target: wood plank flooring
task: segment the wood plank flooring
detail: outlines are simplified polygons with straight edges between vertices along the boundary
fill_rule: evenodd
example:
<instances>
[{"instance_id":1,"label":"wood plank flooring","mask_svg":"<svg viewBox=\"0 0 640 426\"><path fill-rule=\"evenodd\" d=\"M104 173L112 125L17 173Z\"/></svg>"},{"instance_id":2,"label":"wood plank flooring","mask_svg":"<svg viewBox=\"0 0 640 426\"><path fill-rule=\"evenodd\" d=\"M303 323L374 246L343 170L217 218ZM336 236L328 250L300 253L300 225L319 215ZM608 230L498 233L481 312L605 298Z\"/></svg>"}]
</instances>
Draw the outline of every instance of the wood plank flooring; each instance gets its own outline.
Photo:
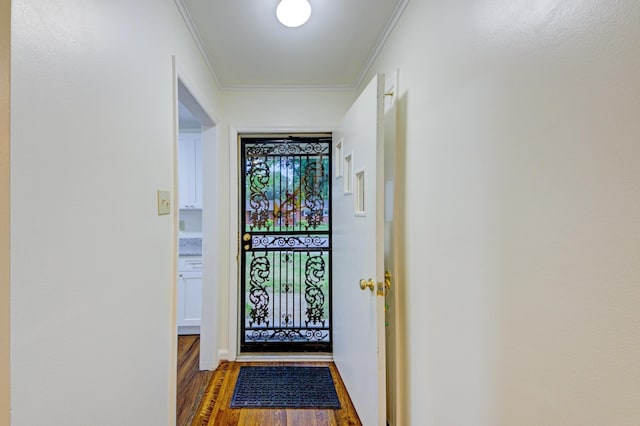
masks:
<instances>
[{"instance_id":1,"label":"wood plank flooring","mask_svg":"<svg viewBox=\"0 0 640 426\"><path fill-rule=\"evenodd\" d=\"M178 359L177 382L177 411L176 426L186 426L190 425L197 410L198 406L210 380L213 375L213 371L199 371L199 348L200 340L198 335L185 335L183 336L178 336Z\"/></svg>"},{"instance_id":2,"label":"wood plank flooring","mask_svg":"<svg viewBox=\"0 0 640 426\"><path fill-rule=\"evenodd\" d=\"M362 425L358 417L340 376L334 364L326 362L298 362L294 363L272 362L223 362L214 373L209 386L206 391L201 405L193 421L193 426L211 426L228 425L257 426L276 425L285 426L319 426ZM274 365L328 366L331 372L342 409L235 409L229 408L240 367L245 365L259 365L263 366Z\"/></svg>"},{"instance_id":3,"label":"wood plank flooring","mask_svg":"<svg viewBox=\"0 0 640 426\"><path fill-rule=\"evenodd\" d=\"M240 367L244 365L294 365L294 363L270 362L222 362L214 372L198 370L199 346L199 336L178 336L178 361L177 426L212 426L323 426L362 425L334 363L324 362L296 362L295 365L318 366L328 366L331 371L342 409L230 409L230 404Z\"/></svg>"}]
</instances>

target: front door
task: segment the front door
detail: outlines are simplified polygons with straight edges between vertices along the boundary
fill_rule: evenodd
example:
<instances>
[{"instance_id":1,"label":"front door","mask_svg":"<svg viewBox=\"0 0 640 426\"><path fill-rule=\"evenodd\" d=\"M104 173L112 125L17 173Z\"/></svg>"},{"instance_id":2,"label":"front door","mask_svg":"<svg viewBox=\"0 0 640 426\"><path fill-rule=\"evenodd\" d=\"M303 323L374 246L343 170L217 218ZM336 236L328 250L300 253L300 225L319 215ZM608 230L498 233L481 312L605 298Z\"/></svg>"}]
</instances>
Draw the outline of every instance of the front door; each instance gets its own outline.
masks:
<instances>
[{"instance_id":1,"label":"front door","mask_svg":"<svg viewBox=\"0 0 640 426\"><path fill-rule=\"evenodd\" d=\"M330 352L332 348L331 285L331 184L330 180L331 160L331 135L301 136L273 136L259 137L244 135L240 137L241 165L241 263L240 352Z\"/></svg>"},{"instance_id":2,"label":"front door","mask_svg":"<svg viewBox=\"0 0 640 426\"><path fill-rule=\"evenodd\" d=\"M347 112L338 131L334 134L336 153L333 182L334 230L333 238L334 360L361 420L365 426L386 425L385 329L384 311L385 307L384 237L384 147L383 118L384 77L377 76L365 89Z\"/></svg>"}]
</instances>

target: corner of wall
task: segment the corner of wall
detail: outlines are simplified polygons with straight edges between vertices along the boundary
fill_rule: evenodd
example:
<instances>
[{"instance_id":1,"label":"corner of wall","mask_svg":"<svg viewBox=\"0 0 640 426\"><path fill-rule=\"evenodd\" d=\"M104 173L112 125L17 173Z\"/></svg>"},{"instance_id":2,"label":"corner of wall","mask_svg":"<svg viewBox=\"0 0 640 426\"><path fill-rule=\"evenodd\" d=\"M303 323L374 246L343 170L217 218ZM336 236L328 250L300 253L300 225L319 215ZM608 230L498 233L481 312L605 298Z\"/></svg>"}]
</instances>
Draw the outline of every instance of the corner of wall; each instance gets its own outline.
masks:
<instances>
[{"instance_id":1,"label":"corner of wall","mask_svg":"<svg viewBox=\"0 0 640 426\"><path fill-rule=\"evenodd\" d=\"M10 154L9 146L10 138L10 52L11 6L10 0L0 0L0 125L0 424L6 425L10 424Z\"/></svg>"},{"instance_id":2,"label":"corner of wall","mask_svg":"<svg viewBox=\"0 0 640 426\"><path fill-rule=\"evenodd\" d=\"M229 351L226 349L220 349L218 352L218 360L221 361L229 361L233 360L229 357Z\"/></svg>"}]
</instances>

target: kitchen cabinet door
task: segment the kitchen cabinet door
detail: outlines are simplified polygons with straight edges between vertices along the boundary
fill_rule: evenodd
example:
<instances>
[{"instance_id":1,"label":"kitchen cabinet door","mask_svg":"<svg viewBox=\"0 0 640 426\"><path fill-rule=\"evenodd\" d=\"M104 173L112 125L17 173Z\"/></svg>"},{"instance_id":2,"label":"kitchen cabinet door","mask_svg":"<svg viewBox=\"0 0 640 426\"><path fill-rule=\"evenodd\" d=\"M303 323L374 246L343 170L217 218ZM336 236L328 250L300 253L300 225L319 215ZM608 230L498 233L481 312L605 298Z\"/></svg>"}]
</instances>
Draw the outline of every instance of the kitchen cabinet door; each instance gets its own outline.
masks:
<instances>
[{"instance_id":1,"label":"kitchen cabinet door","mask_svg":"<svg viewBox=\"0 0 640 426\"><path fill-rule=\"evenodd\" d=\"M200 134L181 134L179 141L178 169L179 185L179 207L182 209L202 209L202 146Z\"/></svg>"},{"instance_id":2,"label":"kitchen cabinet door","mask_svg":"<svg viewBox=\"0 0 640 426\"><path fill-rule=\"evenodd\" d=\"M187 327L200 326L201 322L202 288L202 271L184 271L178 273L178 295L177 318L177 327Z\"/></svg>"}]
</instances>

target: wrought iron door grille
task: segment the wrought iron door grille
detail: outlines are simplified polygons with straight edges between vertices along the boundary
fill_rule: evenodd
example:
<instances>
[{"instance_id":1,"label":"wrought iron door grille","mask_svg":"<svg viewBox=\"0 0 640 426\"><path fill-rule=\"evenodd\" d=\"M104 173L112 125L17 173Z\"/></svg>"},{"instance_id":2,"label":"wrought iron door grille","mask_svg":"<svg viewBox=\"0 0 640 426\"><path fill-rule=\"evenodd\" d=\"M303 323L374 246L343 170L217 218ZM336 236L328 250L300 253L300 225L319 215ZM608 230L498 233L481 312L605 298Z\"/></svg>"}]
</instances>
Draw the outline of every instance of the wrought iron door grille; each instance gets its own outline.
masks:
<instances>
[{"instance_id":1,"label":"wrought iron door grille","mask_svg":"<svg viewBox=\"0 0 640 426\"><path fill-rule=\"evenodd\" d=\"M241 227L242 231L241 352L330 352L332 347L331 332L331 234L330 203L331 136L321 137L257 138L241 137L242 193Z\"/></svg>"}]
</instances>

